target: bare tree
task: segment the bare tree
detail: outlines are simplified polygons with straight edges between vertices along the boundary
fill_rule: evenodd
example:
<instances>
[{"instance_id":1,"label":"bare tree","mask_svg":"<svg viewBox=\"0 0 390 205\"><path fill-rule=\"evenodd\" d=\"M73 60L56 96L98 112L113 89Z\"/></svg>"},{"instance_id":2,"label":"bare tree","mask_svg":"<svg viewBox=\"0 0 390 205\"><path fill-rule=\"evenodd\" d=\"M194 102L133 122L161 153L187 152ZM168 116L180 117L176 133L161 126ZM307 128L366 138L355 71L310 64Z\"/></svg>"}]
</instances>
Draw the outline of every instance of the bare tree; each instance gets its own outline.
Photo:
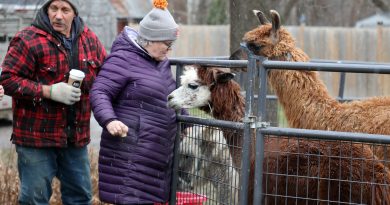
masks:
<instances>
[{"instance_id":1,"label":"bare tree","mask_svg":"<svg viewBox=\"0 0 390 205\"><path fill-rule=\"evenodd\" d=\"M243 36L245 32L250 30L257 25L257 21L252 12L253 9L258 8L258 2L255 0L230 0L230 49L231 53L238 49L242 40Z\"/></svg>"},{"instance_id":2,"label":"bare tree","mask_svg":"<svg viewBox=\"0 0 390 205\"><path fill-rule=\"evenodd\" d=\"M286 17L290 16L290 14L293 9L298 2L297 0L290 0L286 3L286 7L285 5L284 10L282 14L282 17Z\"/></svg>"},{"instance_id":3,"label":"bare tree","mask_svg":"<svg viewBox=\"0 0 390 205\"><path fill-rule=\"evenodd\" d=\"M261 10L267 13L272 9L284 8L278 12L282 12L282 19L290 19L286 17L288 17L299 1L297 0L282 0L278 1L270 0L261 0L263 1L255 0L230 0L230 26L231 24L230 33L230 41L231 39L230 48L231 52L239 48L239 44L242 40L242 38L246 31L253 29L258 23L257 18L253 15L252 10Z\"/></svg>"},{"instance_id":4,"label":"bare tree","mask_svg":"<svg viewBox=\"0 0 390 205\"><path fill-rule=\"evenodd\" d=\"M190 13L189 9L194 7L187 5L187 1L170 1L169 5L168 5L171 12L177 22L181 24L188 24L191 19L190 20L189 11ZM192 1L193 0L188 0L188 2Z\"/></svg>"}]
</instances>

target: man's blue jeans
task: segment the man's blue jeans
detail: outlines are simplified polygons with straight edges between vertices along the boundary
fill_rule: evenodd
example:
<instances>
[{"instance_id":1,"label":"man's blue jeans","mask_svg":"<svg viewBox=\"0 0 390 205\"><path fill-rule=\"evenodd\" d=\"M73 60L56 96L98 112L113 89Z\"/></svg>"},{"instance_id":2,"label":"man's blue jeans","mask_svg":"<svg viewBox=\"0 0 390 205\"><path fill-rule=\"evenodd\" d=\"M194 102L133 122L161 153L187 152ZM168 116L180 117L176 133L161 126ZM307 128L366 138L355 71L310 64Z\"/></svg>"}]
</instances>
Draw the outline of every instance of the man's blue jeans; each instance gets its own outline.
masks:
<instances>
[{"instance_id":1,"label":"man's blue jeans","mask_svg":"<svg viewBox=\"0 0 390 205\"><path fill-rule=\"evenodd\" d=\"M91 204L92 199L90 173L90 167L87 147L79 148L74 147L62 148L35 148L20 146L16 146L16 150L18 155L18 167L20 182L19 204L24 205L47 205L52 194L51 184L54 177L57 177L61 183L61 191L62 203L65 205L87 205Z\"/></svg>"}]
</instances>

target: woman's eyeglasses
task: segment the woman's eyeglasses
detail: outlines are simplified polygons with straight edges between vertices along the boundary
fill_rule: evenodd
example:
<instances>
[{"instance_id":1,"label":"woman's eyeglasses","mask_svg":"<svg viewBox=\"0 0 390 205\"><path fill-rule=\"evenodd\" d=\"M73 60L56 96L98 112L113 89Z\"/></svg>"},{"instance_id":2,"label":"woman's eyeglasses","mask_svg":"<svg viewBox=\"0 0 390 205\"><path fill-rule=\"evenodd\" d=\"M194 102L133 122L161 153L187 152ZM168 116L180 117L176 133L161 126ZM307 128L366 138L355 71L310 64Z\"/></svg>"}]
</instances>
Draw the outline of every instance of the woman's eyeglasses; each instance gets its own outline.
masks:
<instances>
[{"instance_id":1,"label":"woman's eyeglasses","mask_svg":"<svg viewBox=\"0 0 390 205\"><path fill-rule=\"evenodd\" d=\"M168 50L171 49L174 44L174 41L162 41L163 44L166 45Z\"/></svg>"}]
</instances>

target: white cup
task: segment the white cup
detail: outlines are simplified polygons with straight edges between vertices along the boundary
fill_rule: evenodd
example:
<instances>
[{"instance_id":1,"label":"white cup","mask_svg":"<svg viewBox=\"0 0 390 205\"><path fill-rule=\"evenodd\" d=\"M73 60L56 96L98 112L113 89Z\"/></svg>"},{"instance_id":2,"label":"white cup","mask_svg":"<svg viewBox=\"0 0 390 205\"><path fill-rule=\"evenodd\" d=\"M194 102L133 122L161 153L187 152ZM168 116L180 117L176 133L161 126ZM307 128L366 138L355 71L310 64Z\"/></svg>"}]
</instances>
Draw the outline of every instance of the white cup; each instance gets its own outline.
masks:
<instances>
[{"instance_id":1,"label":"white cup","mask_svg":"<svg viewBox=\"0 0 390 205\"><path fill-rule=\"evenodd\" d=\"M84 72L80 71L82 70L72 69L70 72L68 83L70 85L77 88L80 88L83 80L85 76Z\"/></svg>"}]
</instances>

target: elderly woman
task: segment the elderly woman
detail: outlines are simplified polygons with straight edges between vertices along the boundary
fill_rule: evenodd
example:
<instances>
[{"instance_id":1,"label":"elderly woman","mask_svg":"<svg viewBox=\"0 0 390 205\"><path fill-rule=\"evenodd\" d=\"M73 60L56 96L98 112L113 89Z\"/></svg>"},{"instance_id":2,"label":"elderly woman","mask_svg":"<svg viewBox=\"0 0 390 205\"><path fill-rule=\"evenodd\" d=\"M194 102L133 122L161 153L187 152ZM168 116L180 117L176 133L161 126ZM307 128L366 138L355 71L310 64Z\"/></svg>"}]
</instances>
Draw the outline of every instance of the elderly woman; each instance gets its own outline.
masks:
<instances>
[{"instance_id":1,"label":"elderly woman","mask_svg":"<svg viewBox=\"0 0 390 205\"><path fill-rule=\"evenodd\" d=\"M98 122L103 128L100 145L99 162L99 194L101 201L116 204L150 204L169 201L169 195L172 170L174 141L177 128L175 111L167 107L167 95L175 89L175 82L172 76L169 62L167 56L178 35L178 26L166 7L167 1L154 1L155 8L148 13L140 23L138 32L129 27L125 28L113 43L112 49L93 85L91 96L91 102L95 117Z\"/></svg>"}]
</instances>

